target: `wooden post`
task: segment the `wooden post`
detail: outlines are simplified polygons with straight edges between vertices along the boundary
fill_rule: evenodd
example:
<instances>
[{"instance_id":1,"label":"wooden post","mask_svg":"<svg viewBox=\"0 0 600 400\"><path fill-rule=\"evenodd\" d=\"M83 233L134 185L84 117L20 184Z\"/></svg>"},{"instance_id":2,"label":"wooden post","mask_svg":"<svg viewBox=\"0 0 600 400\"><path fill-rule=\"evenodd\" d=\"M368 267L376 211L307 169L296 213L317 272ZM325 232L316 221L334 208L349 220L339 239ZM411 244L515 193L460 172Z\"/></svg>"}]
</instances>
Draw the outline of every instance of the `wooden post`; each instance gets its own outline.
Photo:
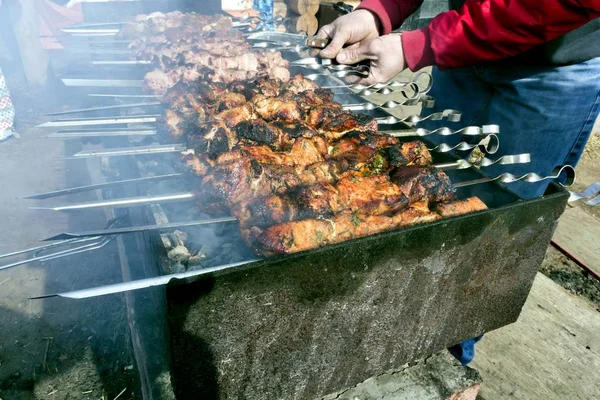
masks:
<instances>
[{"instance_id":1,"label":"wooden post","mask_svg":"<svg viewBox=\"0 0 600 400\"><path fill-rule=\"evenodd\" d=\"M27 80L31 86L45 86L48 79L49 57L46 51L42 46L39 36L39 26L40 22L36 4L36 0L20 0L17 6L20 10L12 10L17 12L19 17L14 24L14 30L19 49L24 70Z\"/></svg>"}]
</instances>

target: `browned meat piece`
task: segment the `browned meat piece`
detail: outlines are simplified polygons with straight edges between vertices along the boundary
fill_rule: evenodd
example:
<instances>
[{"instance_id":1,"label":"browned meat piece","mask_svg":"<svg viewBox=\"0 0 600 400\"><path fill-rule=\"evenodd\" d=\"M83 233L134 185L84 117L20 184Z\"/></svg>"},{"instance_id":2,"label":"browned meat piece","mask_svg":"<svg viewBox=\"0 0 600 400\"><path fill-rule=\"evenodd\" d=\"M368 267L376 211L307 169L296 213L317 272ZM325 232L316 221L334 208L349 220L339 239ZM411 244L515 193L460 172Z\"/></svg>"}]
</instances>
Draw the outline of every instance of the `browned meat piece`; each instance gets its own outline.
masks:
<instances>
[{"instance_id":1,"label":"browned meat piece","mask_svg":"<svg viewBox=\"0 0 600 400\"><path fill-rule=\"evenodd\" d=\"M350 166L345 160L338 161L330 160L325 160L327 161L320 162L306 166L306 167L297 171L299 178L303 184L313 184L321 182L333 182L339 180L344 172L349 170Z\"/></svg>"},{"instance_id":2,"label":"browned meat piece","mask_svg":"<svg viewBox=\"0 0 600 400\"><path fill-rule=\"evenodd\" d=\"M351 132L361 132L376 133L378 129L377 121L372 117L362 114L356 114L345 111L346 112L339 113L333 118L322 124L317 130L330 140L336 140Z\"/></svg>"},{"instance_id":3,"label":"browned meat piece","mask_svg":"<svg viewBox=\"0 0 600 400\"><path fill-rule=\"evenodd\" d=\"M230 92L228 93L224 93L220 95L218 99L214 108L216 113L219 113L223 111L243 106L246 102L246 98L243 94Z\"/></svg>"},{"instance_id":4,"label":"browned meat piece","mask_svg":"<svg viewBox=\"0 0 600 400\"><path fill-rule=\"evenodd\" d=\"M277 97L281 91L282 81L276 78L260 77L256 79L254 86L254 94L262 94L268 97ZM248 96L249 99L254 96Z\"/></svg>"},{"instance_id":5,"label":"browned meat piece","mask_svg":"<svg viewBox=\"0 0 600 400\"><path fill-rule=\"evenodd\" d=\"M293 143L293 138L288 135L281 129L275 125L270 124L260 119L242 121L237 124L234 129L237 135L241 139L245 139L249 141L267 145L276 150L284 150L289 148Z\"/></svg>"},{"instance_id":6,"label":"browned meat piece","mask_svg":"<svg viewBox=\"0 0 600 400\"><path fill-rule=\"evenodd\" d=\"M302 121L303 117L303 112L299 106L295 101L283 100L276 98L269 98L260 94L255 96L252 100L255 110L260 117L268 121L279 120L288 123L292 123Z\"/></svg>"},{"instance_id":7,"label":"browned meat piece","mask_svg":"<svg viewBox=\"0 0 600 400\"><path fill-rule=\"evenodd\" d=\"M443 172L433 167L423 166L410 166L408 167L401 167L395 170L391 175L392 181L396 183L401 189L404 194L408 197L411 204L420 201L426 200L433 203L450 201L454 199L456 190L452 186L448 176Z\"/></svg>"},{"instance_id":8,"label":"browned meat piece","mask_svg":"<svg viewBox=\"0 0 600 400\"><path fill-rule=\"evenodd\" d=\"M245 103L244 105L227 110L215 115L215 119L221 121L230 128L232 128L244 121L248 121L255 118L254 111L250 103Z\"/></svg>"},{"instance_id":9,"label":"browned meat piece","mask_svg":"<svg viewBox=\"0 0 600 400\"><path fill-rule=\"evenodd\" d=\"M241 158L229 163L215 166L203 179L197 197L197 201L200 207L206 210L222 211L233 205L255 198L262 197L271 193L281 193L290 187L297 186L300 182L294 170L288 167L263 165L256 161L249 158Z\"/></svg>"},{"instance_id":10,"label":"browned meat piece","mask_svg":"<svg viewBox=\"0 0 600 400\"><path fill-rule=\"evenodd\" d=\"M240 146L240 152L245 155L264 164L269 164L291 166L305 166L323 161L327 155L326 144L323 139L319 137L313 138L300 138L296 139L289 152L277 152L266 146Z\"/></svg>"},{"instance_id":11,"label":"browned meat piece","mask_svg":"<svg viewBox=\"0 0 600 400\"><path fill-rule=\"evenodd\" d=\"M313 90L307 90L303 92L297 93L290 91L285 92L282 97L289 100L294 100L305 110L310 110L318 106L327 108L340 110L342 109L340 105L333 102L334 93L329 90L321 89L317 89Z\"/></svg>"},{"instance_id":12,"label":"browned meat piece","mask_svg":"<svg viewBox=\"0 0 600 400\"><path fill-rule=\"evenodd\" d=\"M180 77L176 75L174 76L166 73L157 69L147 73L144 78L143 85L143 89L147 92L158 94L164 94L166 91L177 83Z\"/></svg>"},{"instance_id":13,"label":"browned meat piece","mask_svg":"<svg viewBox=\"0 0 600 400\"><path fill-rule=\"evenodd\" d=\"M309 90L315 90L320 88L315 82L305 78L302 74L297 74L291 79L290 79L284 87L284 91L290 91L297 94Z\"/></svg>"},{"instance_id":14,"label":"browned meat piece","mask_svg":"<svg viewBox=\"0 0 600 400\"><path fill-rule=\"evenodd\" d=\"M279 66L274 67L265 69L265 71L270 78L275 79L281 80L282 82L286 82L289 80L290 74L289 69L285 67Z\"/></svg>"},{"instance_id":15,"label":"browned meat piece","mask_svg":"<svg viewBox=\"0 0 600 400\"><path fill-rule=\"evenodd\" d=\"M182 153L182 160L185 166L185 170L197 176L202 176L206 174L210 170L211 166L207 159L206 159L204 155L199 156L195 155L193 150L187 150Z\"/></svg>"},{"instance_id":16,"label":"browned meat piece","mask_svg":"<svg viewBox=\"0 0 600 400\"><path fill-rule=\"evenodd\" d=\"M349 240L363 237L386 231L416 224L434 221L442 217L437 214L427 211L422 207L411 207L391 216L373 215L365 215L350 212L339 214L327 219L308 219L283 223L268 228L263 231L246 232L243 237L248 240L247 244L259 254L268 256L278 254L291 254Z\"/></svg>"},{"instance_id":17,"label":"browned meat piece","mask_svg":"<svg viewBox=\"0 0 600 400\"><path fill-rule=\"evenodd\" d=\"M238 142L237 137L233 134L229 128L219 121L216 121L192 126L188 126L187 135L187 143L188 147L194 150L196 154L206 154L209 158L213 159L226 152L232 149Z\"/></svg>"},{"instance_id":18,"label":"browned meat piece","mask_svg":"<svg viewBox=\"0 0 600 400\"><path fill-rule=\"evenodd\" d=\"M403 143L401 147L400 151L402 155L407 162L406 166L407 165L416 165L423 166L432 164L432 156L429 150L423 142L419 141L410 141L412 142Z\"/></svg>"},{"instance_id":19,"label":"browned meat piece","mask_svg":"<svg viewBox=\"0 0 600 400\"><path fill-rule=\"evenodd\" d=\"M272 123L272 125L281 129L287 135L292 138L305 137L313 137L319 134L312 129L305 124L301 122L287 123L280 121L276 121Z\"/></svg>"},{"instance_id":20,"label":"browned meat piece","mask_svg":"<svg viewBox=\"0 0 600 400\"><path fill-rule=\"evenodd\" d=\"M365 177L350 176L342 179L335 185L328 183L322 183L308 186L304 185L294 188L282 195L272 195L249 204L242 215L237 215L242 225L247 226L253 225L262 227L299 219L318 217L328 217L345 210L356 212L367 215L376 215L392 213L408 206L408 201L398 186L391 182L388 175L382 174L377 176Z\"/></svg>"},{"instance_id":21,"label":"browned meat piece","mask_svg":"<svg viewBox=\"0 0 600 400\"><path fill-rule=\"evenodd\" d=\"M486 204L477 197L473 196L468 198L464 200L460 200L447 203L440 203L436 204L433 211L434 211L443 217L451 217L470 213L487 209Z\"/></svg>"},{"instance_id":22,"label":"browned meat piece","mask_svg":"<svg viewBox=\"0 0 600 400\"><path fill-rule=\"evenodd\" d=\"M167 132L169 136L172 140L177 141L185 135L185 121L182 114L170 109L166 109L164 113L164 128Z\"/></svg>"},{"instance_id":23,"label":"browned meat piece","mask_svg":"<svg viewBox=\"0 0 600 400\"><path fill-rule=\"evenodd\" d=\"M309 107L307 111L305 120L306 124L315 129L319 129L325 124L337 117L341 113L344 111L341 105L331 103L326 106L313 106Z\"/></svg>"}]
</instances>

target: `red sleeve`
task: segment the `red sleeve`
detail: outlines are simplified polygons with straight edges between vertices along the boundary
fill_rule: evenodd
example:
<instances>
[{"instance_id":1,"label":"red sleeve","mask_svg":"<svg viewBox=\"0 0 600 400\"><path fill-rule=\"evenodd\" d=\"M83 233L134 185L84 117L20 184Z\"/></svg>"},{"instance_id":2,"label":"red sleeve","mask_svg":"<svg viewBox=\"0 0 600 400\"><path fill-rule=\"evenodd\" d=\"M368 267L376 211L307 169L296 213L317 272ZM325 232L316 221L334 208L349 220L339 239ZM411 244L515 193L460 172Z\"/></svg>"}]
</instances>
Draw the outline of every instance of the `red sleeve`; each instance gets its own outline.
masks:
<instances>
[{"instance_id":1,"label":"red sleeve","mask_svg":"<svg viewBox=\"0 0 600 400\"><path fill-rule=\"evenodd\" d=\"M435 17L428 26L419 30L402 32L402 40L404 55L408 66L413 72L429 65L436 65L441 69L460 67L471 65L485 61L490 61L516 55L561 36L600 16L600 1L596 0L467 0L460 10L445 12Z\"/></svg>"},{"instance_id":2,"label":"red sleeve","mask_svg":"<svg viewBox=\"0 0 600 400\"><path fill-rule=\"evenodd\" d=\"M363 0L356 9L366 9L377 15L382 25L382 35L388 34L395 28L399 27L402 23L407 18L416 10L420 7L424 0Z\"/></svg>"}]
</instances>

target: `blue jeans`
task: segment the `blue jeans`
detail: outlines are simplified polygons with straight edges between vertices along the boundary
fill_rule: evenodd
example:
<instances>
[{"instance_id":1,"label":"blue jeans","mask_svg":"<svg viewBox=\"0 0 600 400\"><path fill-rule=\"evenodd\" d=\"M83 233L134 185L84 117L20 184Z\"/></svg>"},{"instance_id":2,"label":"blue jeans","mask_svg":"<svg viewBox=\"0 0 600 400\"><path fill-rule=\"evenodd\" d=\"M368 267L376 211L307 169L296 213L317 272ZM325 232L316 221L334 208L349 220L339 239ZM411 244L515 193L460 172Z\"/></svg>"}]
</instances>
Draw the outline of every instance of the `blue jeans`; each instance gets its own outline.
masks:
<instances>
[{"instance_id":1,"label":"blue jeans","mask_svg":"<svg viewBox=\"0 0 600 400\"><path fill-rule=\"evenodd\" d=\"M490 176L496 176L506 171L519 176L529 172L535 172L543 176L549 175L556 166L568 164L574 167L578 162L600 110L600 57L575 65L555 67L539 66L521 66L513 62L498 62L472 67L443 71L433 68L433 86L430 94L436 99L435 110L424 110L422 115L446 109L455 109L462 112L461 122L452 124L445 121L425 122L419 125L430 130L444 125L455 129L470 125L497 124L500 128L500 148L496 154L488 156L494 159L503 155L530 153L532 161L528 164L488 167L482 170ZM526 183L512 183L507 186L525 200L543 195L549 181L536 184ZM463 365L470 363L475 355L475 343L482 338L477 336L448 349ZM441 137L433 135L428 138L437 143L457 144L463 137Z\"/></svg>"},{"instance_id":2,"label":"blue jeans","mask_svg":"<svg viewBox=\"0 0 600 400\"><path fill-rule=\"evenodd\" d=\"M473 125L495 124L500 126L500 146L498 152L488 157L495 159L503 155L530 153L532 159L530 164L488 167L482 170L490 176L496 176L506 171L519 176L532 171L543 176L549 175L556 166L568 164L573 166L577 164L590 134L596 118L600 112L600 57L586 62L574 65L553 67L541 66L521 66L513 62L498 62L472 67L442 71L434 68L431 95L436 99L435 110L454 109L462 111L462 120L458 123L424 121L420 126L431 130L442 125L455 128ZM512 183L507 186L525 200L543 195L549 181L545 181L539 184L523 183ZM441 137L432 135L428 137L435 142L458 143L461 137ZM422 115L427 115L431 110L424 110Z\"/></svg>"}]
</instances>

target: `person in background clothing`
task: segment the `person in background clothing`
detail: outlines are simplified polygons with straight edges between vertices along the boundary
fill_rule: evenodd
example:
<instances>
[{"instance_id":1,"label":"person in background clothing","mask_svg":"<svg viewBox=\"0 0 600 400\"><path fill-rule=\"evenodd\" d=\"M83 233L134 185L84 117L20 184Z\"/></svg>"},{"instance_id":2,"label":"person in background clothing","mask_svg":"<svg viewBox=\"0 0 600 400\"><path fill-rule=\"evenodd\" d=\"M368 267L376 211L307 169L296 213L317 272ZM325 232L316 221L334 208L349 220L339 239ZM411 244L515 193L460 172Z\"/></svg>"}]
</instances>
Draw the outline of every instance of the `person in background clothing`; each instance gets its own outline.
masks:
<instances>
[{"instance_id":1,"label":"person in background clothing","mask_svg":"<svg viewBox=\"0 0 600 400\"><path fill-rule=\"evenodd\" d=\"M437 15L425 28L394 34L390 33L420 7L424 0L364 0L354 11L321 28L316 37L331 39L329 45L319 53L322 57L335 59L342 64L351 64L370 59L371 71L367 78L354 81L364 84L388 81L407 68L414 72L432 66L433 86L429 94L435 98L435 112L453 108L462 112L461 126L495 124L500 126L500 149L494 156L531 153L531 164L487 167L484 171L492 177L507 172L520 176L531 171L547 176L559 165L577 165L600 111L600 0L457 0L455 8ZM548 182L535 184L519 182L508 187L524 200L544 195ZM468 364L473 358L477 337L448 349L462 364ZM455 144L463 138L428 136L431 141ZM429 130L448 123L427 121L419 125Z\"/></svg>"},{"instance_id":2,"label":"person in background clothing","mask_svg":"<svg viewBox=\"0 0 600 400\"><path fill-rule=\"evenodd\" d=\"M11 99L10 94L1 68L0 71L0 142L12 136L17 136L13 129L15 111Z\"/></svg>"}]
</instances>

